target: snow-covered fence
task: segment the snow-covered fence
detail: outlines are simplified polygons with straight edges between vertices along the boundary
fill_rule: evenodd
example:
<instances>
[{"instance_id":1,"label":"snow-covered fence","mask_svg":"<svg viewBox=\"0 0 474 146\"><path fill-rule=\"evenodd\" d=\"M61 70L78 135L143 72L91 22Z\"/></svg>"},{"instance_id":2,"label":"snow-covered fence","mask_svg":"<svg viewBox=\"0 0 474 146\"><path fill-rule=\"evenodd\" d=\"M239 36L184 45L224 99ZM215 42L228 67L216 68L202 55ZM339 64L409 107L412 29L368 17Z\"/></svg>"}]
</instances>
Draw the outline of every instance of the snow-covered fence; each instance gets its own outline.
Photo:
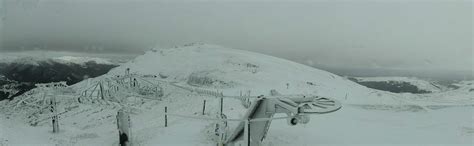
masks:
<instances>
[{"instance_id":1,"label":"snow-covered fence","mask_svg":"<svg viewBox=\"0 0 474 146\"><path fill-rule=\"evenodd\" d=\"M194 92L194 88L186 86L177 85L173 84L175 86L181 88L185 90L187 90L191 92Z\"/></svg>"},{"instance_id":2,"label":"snow-covered fence","mask_svg":"<svg viewBox=\"0 0 474 146\"><path fill-rule=\"evenodd\" d=\"M278 120L287 120L295 118L297 116L276 117L264 118L242 119L232 119L228 118L224 115L219 116L217 117L201 116L189 115L185 115L170 113L165 110L165 119L169 116L178 118L195 119L210 121L214 121L215 123L213 127L213 132L215 136L215 140L220 144L229 144L228 139L228 135L229 131L228 122L243 122L246 124L244 130L244 134L247 136L244 136L244 142L249 143L250 129L249 124L255 122L260 122ZM165 120L165 127L167 126L167 120ZM254 133L257 134L259 133Z\"/></svg>"},{"instance_id":3,"label":"snow-covered fence","mask_svg":"<svg viewBox=\"0 0 474 146\"><path fill-rule=\"evenodd\" d=\"M251 96L250 95L251 91L249 89L244 95L242 91L240 91L240 95L238 99L240 100L242 105L246 108L249 108L251 104L251 99L250 101Z\"/></svg>"},{"instance_id":4,"label":"snow-covered fence","mask_svg":"<svg viewBox=\"0 0 474 146\"><path fill-rule=\"evenodd\" d=\"M37 90L43 92L43 97L33 98L33 96L29 95L26 94L22 96L17 101L19 102L14 103L15 107L12 109L15 110L23 104L26 105L31 106L35 108L41 108L47 106L49 106L47 102L50 98L56 96L57 92L63 92L64 90L67 86L66 82L53 82L55 83L35 84L36 87L37 85Z\"/></svg>"},{"instance_id":5,"label":"snow-covered fence","mask_svg":"<svg viewBox=\"0 0 474 146\"><path fill-rule=\"evenodd\" d=\"M239 98L239 100L240 100L242 105L246 108L249 108L251 104L250 98Z\"/></svg>"},{"instance_id":6,"label":"snow-covered fence","mask_svg":"<svg viewBox=\"0 0 474 146\"><path fill-rule=\"evenodd\" d=\"M83 90L77 100L80 103L87 102L94 103L107 104L120 103L123 98L131 96L143 98L148 99L156 100L160 100L163 95L163 89L158 85L142 78L147 77L156 77L151 75L128 74L124 76L117 76L109 78L101 79L97 81L90 86Z\"/></svg>"},{"instance_id":7,"label":"snow-covered fence","mask_svg":"<svg viewBox=\"0 0 474 146\"><path fill-rule=\"evenodd\" d=\"M223 92L216 91L206 90L207 89L194 88L193 91L199 94L204 94L217 97L224 97Z\"/></svg>"},{"instance_id":8,"label":"snow-covered fence","mask_svg":"<svg viewBox=\"0 0 474 146\"><path fill-rule=\"evenodd\" d=\"M173 84L172 85L177 87L180 88L187 90L191 92L195 92L195 93L208 95L216 97L224 97L224 95L222 91L214 91L205 89L197 88L186 86L179 85Z\"/></svg>"},{"instance_id":9,"label":"snow-covered fence","mask_svg":"<svg viewBox=\"0 0 474 146\"><path fill-rule=\"evenodd\" d=\"M260 66L249 63L246 63L246 67L251 73L255 73L254 74L258 72L259 67Z\"/></svg>"},{"instance_id":10,"label":"snow-covered fence","mask_svg":"<svg viewBox=\"0 0 474 146\"><path fill-rule=\"evenodd\" d=\"M188 78L187 83L191 85L204 85L204 86L208 85L212 85L214 83L214 79L211 78L204 75L199 75L196 73L191 74Z\"/></svg>"}]
</instances>

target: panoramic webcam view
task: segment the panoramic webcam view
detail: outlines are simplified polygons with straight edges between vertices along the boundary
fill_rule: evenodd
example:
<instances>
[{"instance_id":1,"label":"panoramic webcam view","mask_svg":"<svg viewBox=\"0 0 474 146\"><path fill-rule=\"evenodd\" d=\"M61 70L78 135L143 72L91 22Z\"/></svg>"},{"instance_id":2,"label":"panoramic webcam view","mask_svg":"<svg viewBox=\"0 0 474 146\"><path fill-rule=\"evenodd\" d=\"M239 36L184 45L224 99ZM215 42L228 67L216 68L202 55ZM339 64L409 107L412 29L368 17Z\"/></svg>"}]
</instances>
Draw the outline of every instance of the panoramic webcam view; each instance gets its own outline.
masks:
<instances>
[{"instance_id":1,"label":"panoramic webcam view","mask_svg":"<svg viewBox=\"0 0 474 146\"><path fill-rule=\"evenodd\" d=\"M0 146L474 146L474 141L474 1L470 0L0 0Z\"/></svg>"}]
</instances>

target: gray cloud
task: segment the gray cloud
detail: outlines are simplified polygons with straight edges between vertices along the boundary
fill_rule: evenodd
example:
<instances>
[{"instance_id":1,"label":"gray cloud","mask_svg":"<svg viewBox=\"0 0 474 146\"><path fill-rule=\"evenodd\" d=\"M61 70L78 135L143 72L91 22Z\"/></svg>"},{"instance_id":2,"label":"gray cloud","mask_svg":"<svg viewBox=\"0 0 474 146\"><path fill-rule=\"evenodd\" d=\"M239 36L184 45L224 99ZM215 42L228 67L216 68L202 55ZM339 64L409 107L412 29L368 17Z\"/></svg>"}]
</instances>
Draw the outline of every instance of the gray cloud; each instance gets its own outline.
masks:
<instances>
[{"instance_id":1,"label":"gray cloud","mask_svg":"<svg viewBox=\"0 0 474 146\"><path fill-rule=\"evenodd\" d=\"M3 14L5 18L1 35L3 42L1 47L5 50L12 50L37 48L46 49L81 51L98 50L104 52L139 52L151 47L168 47L196 41L218 44L223 46L254 51L315 65L321 64L334 66L349 67L393 68L444 70L473 70L473 27L472 1L468 0L451 1L443 0L425 0L403 1L392 0L378 1L371 0L301 1L181 1L163 1L143 0L139 1L125 0L112 1L108 0L4 0Z\"/></svg>"}]
</instances>

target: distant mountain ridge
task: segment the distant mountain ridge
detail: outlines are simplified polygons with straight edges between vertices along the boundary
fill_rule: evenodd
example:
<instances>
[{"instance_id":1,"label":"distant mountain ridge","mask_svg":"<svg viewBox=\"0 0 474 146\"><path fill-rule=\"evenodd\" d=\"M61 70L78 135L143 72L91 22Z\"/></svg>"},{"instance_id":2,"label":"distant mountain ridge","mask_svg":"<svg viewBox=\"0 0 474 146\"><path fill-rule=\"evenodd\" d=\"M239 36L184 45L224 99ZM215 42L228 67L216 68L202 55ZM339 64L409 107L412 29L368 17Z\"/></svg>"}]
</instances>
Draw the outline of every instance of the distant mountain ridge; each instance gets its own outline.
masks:
<instances>
[{"instance_id":1,"label":"distant mountain ridge","mask_svg":"<svg viewBox=\"0 0 474 146\"><path fill-rule=\"evenodd\" d=\"M18 96L25 92L34 88L36 83L44 83L64 81L71 85L91 77L95 77L106 73L111 69L119 65L100 58L78 57L65 56L58 58L39 58L27 57L19 58L5 63L0 63L0 86L12 86L20 93L12 96ZM0 93L0 100L1 100L13 95L7 95L4 93Z\"/></svg>"},{"instance_id":2,"label":"distant mountain ridge","mask_svg":"<svg viewBox=\"0 0 474 146\"><path fill-rule=\"evenodd\" d=\"M353 81L369 88L397 93L412 93L416 94L433 93L439 92L447 90L448 87L446 87L433 81L429 81L413 77L347 77Z\"/></svg>"}]
</instances>

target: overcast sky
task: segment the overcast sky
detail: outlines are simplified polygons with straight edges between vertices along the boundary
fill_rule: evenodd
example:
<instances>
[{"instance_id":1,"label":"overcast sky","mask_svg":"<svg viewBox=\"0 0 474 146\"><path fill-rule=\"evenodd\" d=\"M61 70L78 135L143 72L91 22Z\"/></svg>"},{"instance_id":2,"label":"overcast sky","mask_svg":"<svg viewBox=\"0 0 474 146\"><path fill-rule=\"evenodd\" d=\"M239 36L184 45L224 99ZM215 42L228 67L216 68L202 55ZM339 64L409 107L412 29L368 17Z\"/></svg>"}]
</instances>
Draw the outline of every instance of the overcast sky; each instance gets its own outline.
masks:
<instances>
[{"instance_id":1,"label":"overcast sky","mask_svg":"<svg viewBox=\"0 0 474 146\"><path fill-rule=\"evenodd\" d=\"M311 0L297 1L257 0L253 1L233 0L215 1L167 0L3 0L0 10L3 22L1 32L1 50L26 50L35 48L74 51L86 51L96 45L104 52L115 52L120 51L138 53L155 46L168 47L193 42L202 42L216 44L232 48L248 50L285 58L307 64L348 67L391 68L442 70L470 70L474 69L473 36L473 4L471 0Z\"/></svg>"}]
</instances>

